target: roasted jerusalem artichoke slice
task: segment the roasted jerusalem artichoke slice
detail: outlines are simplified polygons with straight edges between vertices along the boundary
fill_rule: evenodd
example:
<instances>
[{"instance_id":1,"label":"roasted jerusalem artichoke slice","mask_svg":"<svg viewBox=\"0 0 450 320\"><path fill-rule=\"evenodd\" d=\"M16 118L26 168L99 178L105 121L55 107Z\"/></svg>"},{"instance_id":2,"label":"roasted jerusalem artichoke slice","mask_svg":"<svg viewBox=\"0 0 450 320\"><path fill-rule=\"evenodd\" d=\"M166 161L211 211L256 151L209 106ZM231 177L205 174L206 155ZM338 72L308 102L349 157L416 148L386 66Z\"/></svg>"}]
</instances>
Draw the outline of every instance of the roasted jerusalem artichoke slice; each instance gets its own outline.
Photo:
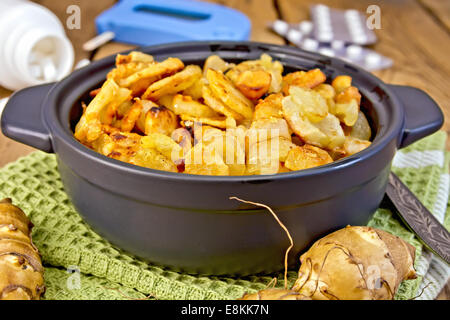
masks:
<instances>
[{"instance_id":1,"label":"roasted jerusalem artichoke slice","mask_svg":"<svg viewBox=\"0 0 450 320\"><path fill-rule=\"evenodd\" d=\"M166 168L170 171L184 172L198 174L231 175L260 174L272 174L310 167L328 163L331 158L337 160L360 151L370 145L371 129L366 117L360 109L361 95L356 87L352 86L352 77L339 75L329 84L324 73L318 69L303 71L289 72L283 77L283 65L265 53L255 60L247 60L235 65L214 54L206 59L202 69L196 65L185 66L179 58L168 58L160 63L151 56L137 51L126 55L117 55L116 68L109 73L102 87L94 90L89 94L93 99L87 107L82 101L83 114L75 128L75 138L88 147L108 157L127 162L155 168ZM199 163L188 163L193 153L204 155L206 160ZM171 145L177 145L177 150L182 154L173 159L166 149ZM250 148L263 149L271 149L265 155L250 152ZM244 132L244 139L231 134L231 129ZM153 155L157 158L153 163L147 158ZM238 158L243 159L242 163L235 162ZM305 156L308 150L311 159Z\"/></svg>"},{"instance_id":2,"label":"roasted jerusalem artichoke slice","mask_svg":"<svg viewBox=\"0 0 450 320\"><path fill-rule=\"evenodd\" d=\"M283 66L279 61L272 61L272 57L266 54L262 54L259 60L247 60L230 69L226 74L240 91L248 98L254 100L259 98L265 94L279 92L281 89Z\"/></svg>"},{"instance_id":3,"label":"roasted jerusalem artichoke slice","mask_svg":"<svg viewBox=\"0 0 450 320\"><path fill-rule=\"evenodd\" d=\"M343 145L343 149L345 152L346 156L352 155L361 151L370 146L371 142L369 141L363 140L349 136L347 136Z\"/></svg>"},{"instance_id":4,"label":"roasted jerusalem artichoke slice","mask_svg":"<svg viewBox=\"0 0 450 320\"><path fill-rule=\"evenodd\" d=\"M37 248L33 244L30 237L31 233L32 224L21 209L13 205L11 199L0 200L0 300L38 300L45 291L42 264Z\"/></svg>"},{"instance_id":5,"label":"roasted jerusalem artichoke slice","mask_svg":"<svg viewBox=\"0 0 450 320\"><path fill-rule=\"evenodd\" d=\"M297 146L291 149L288 154L284 165L287 168L294 171L297 170L301 170L315 167L327 164L332 162L333 160L327 151L314 146L305 144L304 146Z\"/></svg>"},{"instance_id":6,"label":"roasted jerusalem artichoke slice","mask_svg":"<svg viewBox=\"0 0 450 320\"><path fill-rule=\"evenodd\" d=\"M153 169L166 171L173 172L178 172L177 167L173 162L155 149L147 148L141 148L130 158L129 162L136 165Z\"/></svg>"},{"instance_id":7,"label":"roasted jerusalem artichoke slice","mask_svg":"<svg viewBox=\"0 0 450 320\"><path fill-rule=\"evenodd\" d=\"M314 69L306 72L304 71L299 71L290 73L283 77L282 92L286 95L288 95L291 86L294 86L311 89L325 82L326 78L325 74L319 69Z\"/></svg>"},{"instance_id":8,"label":"roasted jerusalem artichoke slice","mask_svg":"<svg viewBox=\"0 0 450 320\"><path fill-rule=\"evenodd\" d=\"M158 100L165 95L178 93L192 86L195 82L201 78L202 74L201 67L194 65L187 65L183 70L168 77L162 79L151 84L147 89L142 96L142 98L154 101Z\"/></svg>"},{"instance_id":9,"label":"roasted jerusalem artichoke slice","mask_svg":"<svg viewBox=\"0 0 450 320\"><path fill-rule=\"evenodd\" d=\"M103 85L98 93L93 100L89 103L75 128L74 136L80 141L89 143L97 139L102 134L102 124L112 124L113 116L119 106L126 101L131 99L131 91L127 89L121 88L111 79L108 79Z\"/></svg>"},{"instance_id":10,"label":"roasted jerusalem artichoke slice","mask_svg":"<svg viewBox=\"0 0 450 320\"><path fill-rule=\"evenodd\" d=\"M253 106L252 102L245 97L222 72L211 69L207 69L207 79L209 83L209 87L215 96L219 99L230 109L241 115L246 119L252 119L253 113Z\"/></svg>"},{"instance_id":11,"label":"roasted jerusalem artichoke slice","mask_svg":"<svg viewBox=\"0 0 450 320\"><path fill-rule=\"evenodd\" d=\"M174 112L173 112L164 106L158 106L152 102L148 100L142 100L143 107L140 115L136 123L137 128L141 131L146 134L155 133L159 133L169 135L179 126L177 117Z\"/></svg>"},{"instance_id":12,"label":"roasted jerusalem artichoke slice","mask_svg":"<svg viewBox=\"0 0 450 320\"><path fill-rule=\"evenodd\" d=\"M283 96L280 92L275 94L272 94L266 97L265 99L259 100L258 104L255 107L253 121L260 119L283 118L282 106L282 102Z\"/></svg>"}]
</instances>

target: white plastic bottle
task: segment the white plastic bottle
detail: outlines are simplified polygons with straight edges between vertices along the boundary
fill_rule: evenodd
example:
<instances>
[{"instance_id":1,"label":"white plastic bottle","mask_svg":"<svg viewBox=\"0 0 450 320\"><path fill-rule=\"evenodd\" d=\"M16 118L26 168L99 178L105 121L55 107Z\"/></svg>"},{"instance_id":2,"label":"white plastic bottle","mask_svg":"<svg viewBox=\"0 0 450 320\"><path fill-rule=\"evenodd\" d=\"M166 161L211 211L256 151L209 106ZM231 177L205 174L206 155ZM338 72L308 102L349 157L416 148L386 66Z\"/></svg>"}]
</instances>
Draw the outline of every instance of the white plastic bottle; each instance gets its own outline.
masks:
<instances>
[{"instance_id":1,"label":"white plastic bottle","mask_svg":"<svg viewBox=\"0 0 450 320\"><path fill-rule=\"evenodd\" d=\"M46 8L34 3L24 0L0 0L0 85L11 90L16 90L26 87L59 80L68 74L72 69L74 58L74 53L72 45L66 36L62 24L54 14Z\"/></svg>"}]
</instances>

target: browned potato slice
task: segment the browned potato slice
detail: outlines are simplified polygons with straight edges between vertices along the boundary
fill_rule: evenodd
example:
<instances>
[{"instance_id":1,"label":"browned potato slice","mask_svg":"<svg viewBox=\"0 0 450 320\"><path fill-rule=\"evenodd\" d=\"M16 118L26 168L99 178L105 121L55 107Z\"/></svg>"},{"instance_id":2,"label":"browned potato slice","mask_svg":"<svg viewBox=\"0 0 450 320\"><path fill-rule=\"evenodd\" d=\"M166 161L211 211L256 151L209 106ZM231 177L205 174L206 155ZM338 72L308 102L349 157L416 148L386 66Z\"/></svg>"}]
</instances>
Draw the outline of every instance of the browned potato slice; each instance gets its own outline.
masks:
<instances>
[{"instance_id":1,"label":"browned potato slice","mask_svg":"<svg viewBox=\"0 0 450 320\"><path fill-rule=\"evenodd\" d=\"M111 125L116 117L118 107L124 103L130 100L131 98L130 90L123 88L119 88L115 94L115 95L112 101L104 108L100 111L100 121L104 124Z\"/></svg>"},{"instance_id":2,"label":"browned potato slice","mask_svg":"<svg viewBox=\"0 0 450 320\"><path fill-rule=\"evenodd\" d=\"M129 162L136 165L153 169L172 172L177 172L177 168L175 164L163 155L157 151L153 149L145 148L141 148L130 158Z\"/></svg>"},{"instance_id":3,"label":"browned potato slice","mask_svg":"<svg viewBox=\"0 0 450 320\"><path fill-rule=\"evenodd\" d=\"M233 110L229 108L218 98L214 95L209 86L205 85L204 87L203 85L203 98L206 104L210 107L217 112L222 114L229 118L234 118L235 120L240 121L244 119L243 116Z\"/></svg>"},{"instance_id":4,"label":"browned potato slice","mask_svg":"<svg viewBox=\"0 0 450 320\"><path fill-rule=\"evenodd\" d=\"M340 103L336 103L335 106L335 114L345 125L349 126L353 126L356 122L358 118L359 110L359 105L358 105L356 100L351 100L350 102Z\"/></svg>"},{"instance_id":5,"label":"browned potato slice","mask_svg":"<svg viewBox=\"0 0 450 320\"><path fill-rule=\"evenodd\" d=\"M285 162L289 152L293 148L297 146L290 141L290 140L281 137L249 144L250 146L247 151L247 174L271 174L279 172L281 164L278 162Z\"/></svg>"},{"instance_id":6,"label":"browned potato slice","mask_svg":"<svg viewBox=\"0 0 450 320\"><path fill-rule=\"evenodd\" d=\"M114 148L114 143L112 139L108 134L104 133L102 133L99 138L94 141L93 141L91 146L93 150L107 156L113 152Z\"/></svg>"},{"instance_id":7,"label":"browned potato slice","mask_svg":"<svg viewBox=\"0 0 450 320\"><path fill-rule=\"evenodd\" d=\"M211 69L223 72L235 66L231 63L228 63L221 58L217 55L210 55L206 60L203 67L203 73L205 77L208 69Z\"/></svg>"},{"instance_id":8,"label":"browned potato slice","mask_svg":"<svg viewBox=\"0 0 450 320\"><path fill-rule=\"evenodd\" d=\"M314 124L316 127L329 137L330 140L328 146L327 144L327 149L334 149L343 145L345 140L345 135L340 123L339 119L335 116L329 113L324 119L319 122Z\"/></svg>"},{"instance_id":9,"label":"browned potato slice","mask_svg":"<svg viewBox=\"0 0 450 320\"><path fill-rule=\"evenodd\" d=\"M282 81L283 65L278 61L273 61L271 56L267 54L263 53L265 54L262 54L259 61L264 68L264 69L270 73L271 77L271 84L269 90L270 93L277 93L281 91L282 85Z\"/></svg>"},{"instance_id":10,"label":"browned potato slice","mask_svg":"<svg viewBox=\"0 0 450 320\"><path fill-rule=\"evenodd\" d=\"M130 110L126 113L121 122L121 131L130 132L134 127L136 123L142 112L143 107L142 103L140 99L136 99Z\"/></svg>"},{"instance_id":11,"label":"browned potato slice","mask_svg":"<svg viewBox=\"0 0 450 320\"><path fill-rule=\"evenodd\" d=\"M253 144L249 143L248 153L247 158L247 174L251 175L270 174L274 174L278 172L280 167L280 147L279 143L281 139L277 138L258 142Z\"/></svg>"},{"instance_id":12,"label":"browned potato slice","mask_svg":"<svg viewBox=\"0 0 450 320\"><path fill-rule=\"evenodd\" d=\"M137 123L139 129L147 135L151 133L159 133L169 135L178 127L178 123L177 116L170 110L163 106L155 107L148 103L150 107L146 107L145 106L140 118ZM145 113L143 112L145 109L149 110ZM142 121L143 114L145 115Z\"/></svg>"},{"instance_id":13,"label":"browned potato slice","mask_svg":"<svg viewBox=\"0 0 450 320\"><path fill-rule=\"evenodd\" d=\"M119 85L123 87L129 88L130 87L138 82L143 82L140 86L142 88L147 87L152 83L163 78L173 74L178 71L182 69L184 66L183 62L177 58L169 58L159 63L155 63L151 64L146 68L142 70L136 72L132 74L124 79L119 80Z\"/></svg>"},{"instance_id":14,"label":"browned potato slice","mask_svg":"<svg viewBox=\"0 0 450 320\"><path fill-rule=\"evenodd\" d=\"M369 146L370 146L371 142L370 141L362 140L349 136L347 136L344 143L343 148L347 156L350 155L354 154L363 150Z\"/></svg>"},{"instance_id":15,"label":"browned potato slice","mask_svg":"<svg viewBox=\"0 0 450 320\"><path fill-rule=\"evenodd\" d=\"M224 141L223 158L226 164L229 168L229 175L241 175L245 174L246 170L245 151L245 135L239 135L239 129L228 130L224 137Z\"/></svg>"},{"instance_id":16,"label":"browned potato slice","mask_svg":"<svg viewBox=\"0 0 450 320\"><path fill-rule=\"evenodd\" d=\"M169 94L173 94L184 90L188 88L201 78L201 67L194 65L188 65L185 69L171 76L165 78L161 80L155 82L150 85L142 96L143 98L155 101L159 100L163 96Z\"/></svg>"},{"instance_id":17,"label":"browned potato slice","mask_svg":"<svg viewBox=\"0 0 450 320\"><path fill-rule=\"evenodd\" d=\"M96 140L92 144L92 148L97 151L109 157L122 161L128 162L131 157L139 150L140 146L140 142L141 136L137 134L133 133L121 132L112 132L108 137L107 134L103 134Z\"/></svg>"},{"instance_id":18,"label":"browned potato slice","mask_svg":"<svg viewBox=\"0 0 450 320\"><path fill-rule=\"evenodd\" d=\"M263 71L267 73L270 77L270 83L268 87L267 92L271 93L275 93L281 91L282 76L283 68L282 64L278 61L272 61L272 57L266 54L262 54L258 60L249 60L242 62L227 72L226 74L232 81L236 85L237 85L239 77L244 73L248 71L252 72ZM264 76L267 82L268 77ZM246 96L250 98L252 97Z\"/></svg>"},{"instance_id":19,"label":"browned potato slice","mask_svg":"<svg viewBox=\"0 0 450 320\"><path fill-rule=\"evenodd\" d=\"M182 147L169 137L163 134L157 133L150 133L148 136L142 137L141 142L142 147L156 150L170 160L176 164L180 162L183 157L183 151Z\"/></svg>"},{"instance_id":20,"label":"browned potato slice","mask_svg":"<svg viewBox=\"0 0 450 320\"><path fill-rule=\"evenodd\" d=\"M217 150L217 147L213 145L208 146L201 142L198 142L194 147L190 149L185 159L185 173L193 174L208 175L229 175L229 168L224 162L221 149Z\"/></svg>"},{"instance_id":21,"label":"browned potato slice","mask_svg":"<svg viewBox=\"0 0 450 320\"><path fill-rule=\"evenodd\" d=\"M326 77L324 73L319 69L314 69L306 72L304 71L299 71L290 73L283 77L282 91L285 95L289 95L289 87L294 86L311 89L326 81Z\"/></svg>"},{"instance_id":22,"label":"browned potato slice","mask_svg":"<svg viewBox=\"0 0 450 320\"><path fill-rule=\"evenodd\" d=\"M289 90L290 95L295 103L297 104L302 115L307 117L311 122L315 123L320 121L325 118L328 112L328 106L325 99L318 93L312 90L295 86L291 86Z\"/></svg>"},{"instance_id":23,"label":"browned potato slice","mask_svg":"<svg viewBox=\"0 0 450 320\"><path fill-rule=\"evenodd\" d=\"M201 78L196 81L189 87L182 92L184 96L190 96L195 100L199 100L203 98L203 87L205 84L206 80L205 78Z\"/></svg>"},{"instance_id":24,"label":"browned potato slice","mask_svg":"<svg viewBox=\"0 0 450 320\"><path fill-rule=\"evenodd\" d=\"M287 168L294 171L297 170L301 170L327 164L333 161L331 157L327 151L311 145L305 145L303 146L298 146L290 150L284 165Z\"/></svg>"},{"instance_id":25,"label":"browned potato slice","mask_svg":"<svg viewBox=\"0 0 450 320\"><path fill-rule=\"evenodd\" d=\"M335 98L336 94L335 90L332 86L328 84L323 83L312 89L317 92L326 100L328 107L329 112L333 113L334 115L335 103Z\"/></svg>"},{"instance_id":26,"label":"browned potato slice","mask_svg":"<svg viewBox=\"0 0 450 320\"><path fill-rule=\"evenodd\" d=\"M284 116L292 130L307 143L315 145L323 148L327 146L330 142L330 138L318 128L313 124L305 117L303 117L299 105L295 103L292 96L289 96L284 98L282 102L283 112Z\"/></svg>"},{"instance_id":27,"label":"browned potato slice","mask_svg":"<svg viewBox=\"0 0 450 320\"><path fill-rule=\"evenodd\" d=\"M351 100L356 100L357 104L360 105L361 99L361 95L356 87L350 86L345 89L336 95L335 99L337 103L347 103L353 101Z\"/></svg>"},{"instance_id":28,"label":"browned potato slice","mask_svg":"<svg viewBox=\"0 0 450 320\"><path fill-rule=\"evenodd\" d=\"M154 60L153 56L139 51L131 51L128 55L124 55L118 54L116 57L116 65L129 63L132 62L140 62L150 64L154 62Z\"/></svg>"},{"instance_id":29,"label":"browned potato slice","mask_svg":"<svg viewBox=\"0 0 450 320\"><path fill-rule=\"evenodd\" d=\"M134 51L127 55L122 55L118 54L116 57L116 67L107 74L107 79L112 79L117 82L119 82L124 79L135 73L144 69L155 63L155 62L152 56L138 52Z\"/></svg>"},{"instance_id":30,"label":"browned potato slice","mask_svg":"<svg viewBox=\"0 0 450 320\"><path fill-rule=\"evenodd\" d=\"M328 84L322 83L314 88L313 90L319 93L323 98L328 99L334 99L336 95L335 89L330 85Z\"/></svg>"},{"instance_id":31,"label":"browned potato slice","mask_svg":"<svg viewBox=\"0 0 450 320\"><path fill-rule=\"evenodd\" d=\"M341 76L337 76L332 82L332 85L336 92L338 94L345 90L346 88L350 87L352 82L352 78L350 76L344 75L339 75Z\"/></svg>"},{"instance_id":32,"label":"browned potato slice","mask_svg":"<svg viewBox=\"0 0 450 320\"><path fill-rule=\"evenodd\" d=\"M108 79L103 85L99 92L86 108L83 114L75 128L75 132L74 135L77 140L84 142L91 142L97 139L102 134L102 118L109 122L108 124L112 123L111 113L122 103L131 98L131 91L119 87L113 79ZM107 115L101 114L107 110Z\"/></svg>"},{"instance_id":33,"label":"browned potato slice","mask_svg":"<svg viewBox=\"0 0 450 320\"><path fill-rule=\"evenodd\" d=\"M250 128L248 132L249 139L254 140L257 142L261 141L275 138L282 137L290 141L291 137L286 120L277 118L272 118L270 119L259 119L253 121Z\"/></svg>"},{"instance_id":34,"label":"browned potato slice","mask_svg":"<svg viewBox=\"0 0 450 320\"><path fill-rule=\"evenodd\" d=\"M258 99L265 94L269 90L271 83L271 74L263 70L248 70L241 73L237 78L236 82L234 83L239 90L248 98L254 100Z\"/></svg>"},{"instance_id":35,"label":"browned potato slice","mask_svg":"<svg viewBox=\"0 0 450 320\"><path fill-rule=\"evenodd\" d=\"M216 128L226 129L229 123L226 117L218 117L214 118L200 117L195 117L184 114L183 114L179 117L184 121L190 121L204 124L209 126L218 127Z\"/></svg>"},{"instance_id":36,"label":"browned potato slice","mask_svg":"<svg viewBox=\"0 0 450 320\"><path fill-rule=\"evenodd\" d=\"M297 146L289 140L288 139L280 138L279 141L279 161L283 162L284 163L286 161L289 151L293 148Z\"/></svg>"},{"instance_id":37,"label":"browned potato slice","mask_svg":"<svg viewBox=\"0 0 450 320\"><path fill-rule=\"evenodd\" d=\"M204 153L212 154L216 154L222 158L224 162L228 167L228 175L241 175L245 173L246 166L245 163L245 131L241 128L236 128L228 130L225 132L221 130L207 126L203 126L194 128L196 140L204 147Z\"/></svg>"},{"instance_id":38,"label":"browned potato slice","mask_svg":"<svg viewBox=\"0 0 450 320\"><path fill-rule=\"evenodd\" d=\"M157 105L163 106L174 112L173 103L173 99L175 96L175 94L171 94L169 95L165 95L160 98L157 102L157 104L153 102L152 102L155 106L159 106ZM148 101L152 101L150 100L145 100Z\"/></svg>"},{"instance_id":39,"label":"browned potato slice","mask_svg":"<svg viewBox=\"0 0 450 320\"><path fill-rule=\"evenodd\" d=\"M215 118L219 117L219 114L209 107L199 102L192 99L192 97L178 94L173 97L172 104L174 113L178 115L184 115L193 117L206 118Z\"/></svg>"},{"instance_id":40,"label":"browned potato slice","mask_svg":"<svg viewBox=\"0 0 450 320\"><path fill-rule=\"evenodd\" d=\"M278 118L283 118L282 107L281 103L284 96L280 93L275 93L277 94L272 94L268 96L264 99L259 101L255 108L253 120L263 119Z\"/></svg>"},{"instance_id":41,"label":"browned potato slice","mask_svg":"<svg viewBox=\"0 0 450 320\"><path fill-rule=\"evenodd\" d=\"M171 138L178 144L180 145L183 150L183 155L186 155L188 152L192 147L192 137L190 133L187 129L183 128L178 128L172 132Z\"/></svg>"},{"instance_id":42,"label":"browned potato slice","mask_svg":"<svg viewBox=\"0 0 450 320\"><path fill-rule=\"evenodd\" d=\"M359 111L357 120L353 126L349 128L349 135L355 138L362 140L370 140L371 136L371 128L368 121L366 117L362 111Z\"/></svg>"},{"instance_id":43,"label":"browned potato slice","mask_svg":"<svg viewBox=\"0 0 450 320\"><path fill-rule=\"evenodd\" d=\"M117 108L116 115L118 119L122 119L129 111L133 105L134 103L134 101L130 100L128 100L118 106Z\"/></svg>"},{"instance_id":44,"label":"browned potato slice","mask_svg":"<svg viewBox=\"0 0 450 320\"><path fill-rule=\"evenodd\" d=\"M220 71L216 71L212 69L207 69L207 79L209 83L209 87L216 97L220 99L228 108L233 110L247 119L251 119L253 115L253 106L252 102L245 97L239 90L235 88L231 81L224 75Z\"/></svg>"},{"instance_id":45,"label":"browned potato slice","mask_svg":"<svg viewBox=\"0 0 450 320\"><path fill-rule=\"evenodd\" d=\"M147 100L139 100L142 107L139 117L136 121L136 126L141 132L145 133L146 117L147 113L153 108L158 108L159 106L155 103L153 101Z\"/></svg>"}]
</instances>

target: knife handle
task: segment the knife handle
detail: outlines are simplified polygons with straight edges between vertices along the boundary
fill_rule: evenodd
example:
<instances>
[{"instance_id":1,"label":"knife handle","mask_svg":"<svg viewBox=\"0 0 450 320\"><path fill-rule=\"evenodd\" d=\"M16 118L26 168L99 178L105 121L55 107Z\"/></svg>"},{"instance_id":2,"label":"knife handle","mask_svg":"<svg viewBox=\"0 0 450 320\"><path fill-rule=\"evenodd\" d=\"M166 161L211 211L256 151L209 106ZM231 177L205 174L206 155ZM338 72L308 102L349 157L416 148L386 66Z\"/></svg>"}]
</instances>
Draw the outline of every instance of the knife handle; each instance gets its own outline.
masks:
<instances>
[{"instance_id":1,"label":"knife handle","mask_svg":"<svg viewBox=\"0 0 450 320\"><path fill-rule=\"evenodd\" d=\"M448 264L450 264L450 234L447 230L433 215L418 199L400 179L395 174L391 172L389 177L389 181L386 192L388 196L400 214L400 216L405 223L417 236L422 243L430 250L436 254Z\"/></svg>"}]
</instances>

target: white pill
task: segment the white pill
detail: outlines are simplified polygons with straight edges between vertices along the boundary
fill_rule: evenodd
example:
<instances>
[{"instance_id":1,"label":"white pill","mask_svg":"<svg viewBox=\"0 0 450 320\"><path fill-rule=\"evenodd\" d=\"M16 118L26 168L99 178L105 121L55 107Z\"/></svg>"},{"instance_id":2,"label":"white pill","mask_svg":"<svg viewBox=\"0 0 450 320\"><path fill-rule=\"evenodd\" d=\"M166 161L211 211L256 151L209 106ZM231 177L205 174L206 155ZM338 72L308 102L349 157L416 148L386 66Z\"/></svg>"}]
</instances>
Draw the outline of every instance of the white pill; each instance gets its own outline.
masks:
<instances>
[{"instance_id":1,"label":"white pill","mask_svg":"<svg viewBox=\"0 0 450 320\"><path fill-rule=\"evenodd\" d=\"M309 51L315 51L317 50L319 45L318 41L310 38L308 38L303 41L302 48Z\"/></svg>"},{"instance_id":2,"label":"white pill","mask_svg":"<svg viewBox=\"0 0 450 320\"><path fill-rule=\"evenodd\" d=\"M323 21L321 22L317 25L319 32L332 32L332 27L331 23L327 23Z\"/></svg>"},{"instance_id":3,"label":"white pill","mask_svg":"<svg viewBox=\"0 0 450 320\"><path fill-rule=\"evenodd\" d=\"M286 33L288 30L288 23L284 22L286 21L276 20L273 24L273 29L278 33L282 35L286 34Z\"/></svg>"},{"instance_id":4,"label":"white pill","mask_svg":"<svg viewBox=\"0 0 450 320\"><path fill-rule=\"evenodd\" d=\"M334 51L330 48L326 47L322 47L324 48L320 48L319 53L320 53L327 56L333 57L335 55Z\"/></svg>"},{"instance_id":5,"label":"white pill","mask_svg":"<svg viewBox=\"0 0 450 320\"><path fill-rule=\"evenodd\" d=\"M312 31L313 27L313 23L310 21L304 21L300 23L299 26L300 31L304 34L308 34Z\"/></svg>"},{"instance_id":6,"label":"white pill","mask_svg":"<svg viewBox=\"0 0 450 320\"><path fill-rule=\"evenodd\" d=\"M334 40L331 42L331 46L333 50L341 50L344 46L344 42L340 40Z\"/></svg>"},{"instance_id":7,"label":"white pill","mask_svg":"<svg viewBox=\"0 0 450 320\"><path fill-rule=\"evenodd\" d=\"M379 65L381 61L381 57L379 54L375 53L369 53L365 58L365 64L370 67L375 67Z\"/></svg>"},{"instance_id":8,"label":"white pill","mask_svg":"<svg viewBox=\"0 0 450 320\"><path fill-rule=\"evenodd\" d=\"M329 7L325 6L327 5L320 4L316 6L315 9L319 12L326 12L328 13L329 11Z\"/></svg>"},{"instance_id":9,"label":"white pill","mask_svg":"<svg viewBox=\"0 0 450 320\"><path fill-rule=\"evenodd\" d=\"M56 80L57 72L56 66L55 65L53 61L50 57L47 57L40 62L42 68L44 80L47 81L52 81Z\"/></svg>"},{"instance_id":10,"label":"white pill","mask_svg":"<svg viewBox=\"0 0 450 320\"><path fill-rule=\"evenodd\" d=\"M357 58L361 55L363 48L357 45L351 45L347 47L346 52L348 57L353 58Z\"/></svg>"},{"instance_id":11,"label":"white pill","mask_svg":"<svg viewBox=\"0 0 450 320\"><path fill-rule=\"evenodd\" d=\"M322 42L331 42L333 39L333 33L331 32L322 32L317 35L318 40Z\"/></svg>"},{"instance_id":12,"label":"white pill","mask_svg":"<svg viewBox=\"0 0 450 320\"><path fill-rule=\"evenodd\" d=\"M42 79L42 67L38 64L30 64L29 67L29 71L32 77L36 79Z\"/></svg>"},{"instance_id":13,"label":"white pill","mask_svg":"<svg viewBox=\"0 0 450 320\"><path fill-rule=\"evenodd\" d=\"M345 13L346 18L350 20L354 20L359 19L359 15L360 15L358 11L356 10L347 10Z\"/></svg>"},{"instance_id":14,"label":"white pill","mask_svg":"<svg viewBox=\"0 0 450 320\"><path fill-rule=\"evenodd\" d=\"M77 69L82 68L90 64L91 62L90 60L85 58L86 59L82 59L76 64L74 69Z\"/></svg>"},{"instance_id":15,"label":"white pill","mask_svg":"<svg viewBox=\"0 0 450 320\"><path fill-rule=\"evenodd\" d=\"M357 44L362 44L360 45L366 44L368 40L366 35L363 32L362 34L358 34L354 36L353 37L353 42Z\"/></svg>"},{"instance_id":16,"label":"white pill","mask_svg":"<svg viewBox=\"0 0 450 320\"><path fill-rule=\"evenodd\" d=\"M329 22L330 20L330 15L328 11L318 11L316 17L319 23L322 21L324 21Z\"/></svg>"},{"instance_id":17,"label":"white pill","mask_svg":"<svg viewBox=\"0 0 450 320\"><path fill-rule=\"evenodd\" d=\"M302 37L302 36L301 32L295 29L291 29L288 33L287 35L287 39L291 42L297 44L301 41Z\"/></svg>"}]
</instances>

